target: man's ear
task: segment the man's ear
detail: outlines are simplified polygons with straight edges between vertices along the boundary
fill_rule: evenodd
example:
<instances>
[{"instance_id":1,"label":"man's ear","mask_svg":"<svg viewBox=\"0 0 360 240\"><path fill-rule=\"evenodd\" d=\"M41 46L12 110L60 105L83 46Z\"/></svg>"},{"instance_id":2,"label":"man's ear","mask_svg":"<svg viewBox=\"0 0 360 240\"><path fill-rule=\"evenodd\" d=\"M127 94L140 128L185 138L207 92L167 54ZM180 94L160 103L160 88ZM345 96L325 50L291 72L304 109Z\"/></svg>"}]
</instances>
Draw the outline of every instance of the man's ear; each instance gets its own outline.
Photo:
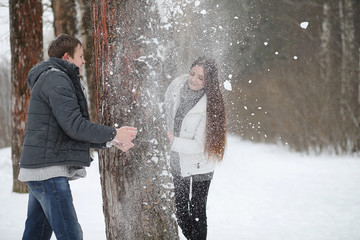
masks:
<instances>
[{"instance_id":1,"label":"man's ear","mask_svg":"<svg viewBox=\"0 0 360 240\"><path fill-rule=\"evenodd\" d=\"M69 59L69 55L67 51L63 56L62 59L66 60L67 62Z\"/></svg>"}]
</instances>

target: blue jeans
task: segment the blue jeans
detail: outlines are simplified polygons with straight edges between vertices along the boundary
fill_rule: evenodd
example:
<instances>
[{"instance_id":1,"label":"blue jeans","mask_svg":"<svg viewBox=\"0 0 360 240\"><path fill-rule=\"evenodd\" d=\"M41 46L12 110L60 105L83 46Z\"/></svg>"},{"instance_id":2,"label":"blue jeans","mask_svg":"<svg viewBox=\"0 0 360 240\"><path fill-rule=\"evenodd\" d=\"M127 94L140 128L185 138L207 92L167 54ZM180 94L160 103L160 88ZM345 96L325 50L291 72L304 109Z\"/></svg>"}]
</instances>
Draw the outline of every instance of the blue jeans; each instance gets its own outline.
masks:
<instances>
[{"instance_id":1,"label":"blue jeans","mask_svg":"<svg viewBox=\"0 0 360 240\"><path fill-rule=\"evenodd\" d=\"M83 235L81 227L78 221L73 202L70 186L66 177L58 177L42 181L30 181L26 183L29 188L29 196L27 218L25 225L25 230L23 236L23 240L50 240L53 230L57 239L58 240L83 240Z\"/></svg>"}]
</instances>

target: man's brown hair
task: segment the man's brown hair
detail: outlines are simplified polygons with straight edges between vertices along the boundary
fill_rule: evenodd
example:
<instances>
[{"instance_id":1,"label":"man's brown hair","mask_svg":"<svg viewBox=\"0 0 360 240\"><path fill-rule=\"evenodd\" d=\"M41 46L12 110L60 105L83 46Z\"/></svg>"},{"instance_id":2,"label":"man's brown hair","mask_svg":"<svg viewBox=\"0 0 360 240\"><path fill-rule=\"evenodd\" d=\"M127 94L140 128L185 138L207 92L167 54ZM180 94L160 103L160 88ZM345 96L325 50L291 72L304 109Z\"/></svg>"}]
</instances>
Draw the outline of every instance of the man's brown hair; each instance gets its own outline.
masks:
<instances>
[{"instance_id":1,"label":"man's brown hair","mask_svg":"<svg viewBox=\"0 0 360 240\"><path fill-rule=\"evenodd\" d=\"M72 57L74 57L75 50L78 45L82 46L81 42L78 39L67 34L59 34L50 44L48 50L48 55L49 57L53 57L62 58L66 52Z\"/></svg>"}]
</instances>

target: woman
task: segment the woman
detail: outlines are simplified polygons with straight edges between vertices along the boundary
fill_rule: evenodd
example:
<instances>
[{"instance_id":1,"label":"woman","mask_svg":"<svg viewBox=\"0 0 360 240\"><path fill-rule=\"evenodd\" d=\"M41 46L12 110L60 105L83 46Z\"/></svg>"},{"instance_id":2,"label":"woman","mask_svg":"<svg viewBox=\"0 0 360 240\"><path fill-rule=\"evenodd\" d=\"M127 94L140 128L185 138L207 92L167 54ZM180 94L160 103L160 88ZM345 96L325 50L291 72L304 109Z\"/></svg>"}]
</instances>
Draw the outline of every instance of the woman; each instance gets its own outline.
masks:
<instances>
[{"instance_id":1,"label":"woman","mask_svg":"<svg viewBox=\"0 0 360 240\"><path fill-rule=\"evenodd\" d=\"M206 239L207 230L206 204L210 184L216 164L222 161L224 153L226 140L225 115L224 102L219 87L217 66L214 60L203 57L199 57L191 66L189 73L175 79L168 88L165 94L165 102L167 118L168 134L171 146L171 160L170 160L175 190L175 198L177 213L178 223L183 232L184 236L188 239L195 240Z\"/></svg>"}]
</instances>

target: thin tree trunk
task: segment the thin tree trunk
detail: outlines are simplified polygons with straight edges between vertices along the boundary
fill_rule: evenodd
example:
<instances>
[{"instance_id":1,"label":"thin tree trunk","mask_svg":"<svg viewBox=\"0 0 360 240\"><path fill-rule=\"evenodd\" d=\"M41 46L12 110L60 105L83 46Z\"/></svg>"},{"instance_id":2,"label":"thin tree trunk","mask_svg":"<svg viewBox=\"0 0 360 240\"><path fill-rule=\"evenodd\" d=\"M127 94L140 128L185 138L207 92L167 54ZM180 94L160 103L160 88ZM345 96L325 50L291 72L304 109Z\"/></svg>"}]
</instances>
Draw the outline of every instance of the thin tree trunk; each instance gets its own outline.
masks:
<instances>
[{"instance_id":1,"label":"thin tree trunk","mask_svg":"<svg viewBox=\"0 0 360 240\"><path fill-rule=\"evenodd\" d=\"M75 0L52 0L52 4L51 5L53 10L54 16L54 24L53 22L54 28L55 36L57 36L62 33L65 33L74 36L78 33L77 27L77 23L76 8Z\"/></svg>"},{"instance_id":2,"label":"thin tree trunk","mask_svg":"<svg viewBox=\"0 0 360 240\"><path fill-rule=\"evenodd\" d=\"M330 7L328 3L324 3L323 10L323 17L322 28L321 39L320 60L320 67L321 65L320 75L323 82L327 85L330 83L330 77L331 57L330 53L331 37L332 29L331 20Z\"/></svg>"},{"instance_id":3,"label":"thin tree trunk","mask_svg":"<svg viewBox=\"0 0 360 240\"><path fill-rule=\"evenodd\" d=\"M324 123L318 128L322 130L317 133L322 134L329 132L329 121L331 116L333 116L331 109L331 104L325 104L330 103L333 96L331 94L331 80L332 74L331 67L332 69L331 48L331 40L332 36L333 28L331 20L331 7L326 1L323 6L322 30L320 37L321 42L320 49L320 77L324 87L318 90L322 92L320 93L323 97L324 104L320 104L321 109L320 116ZM324 136L317 136L320 137L326 141ZM327 144L331 144L328 141Z\"/></svg>"},{"instance_id":4,"label":"thin tree trunk","mask_svg":"<svg viewBox=\"0 0 360 240\"><path fill-rule=\"evenodd\" d=\"M10 16L10 32L11 54L11 69L12 91L12 145L13 181L13 192L27 192L26 184L17 180L19 169L19 161L24 138L27 112L30 93L29 87L27 85L27 75L30 69L36 64L41 61L43 56L42 13L42 5L41 0L29 0L25 1L17 0L9 0Z\"/></svg>"},{"instance_id":5,"label":"thin tree trunk","mask_svg":"<svg viewBox=\"0 0 360 240\"><path fill-rule=\"evenodd\" d=\"M358 98L357 65L357 50L355 47L355 37L354 16L352 0L341 0L339 3L339 9L341 32L342 48L341 71L341 97L340 101L341 107L340 111L347 135L344 144L349 141L354 142L356 137L352 134L359 130L358 128L358 111L359 107L357 102Z\"/></svg>"},{"instance_id":6,"label":"thin tree trunk","mask_svg":"<svg viewBox=\"0 0 360 240\"><path fill-rule=\"evenodd\" d=\"M91 120L97 122L96 109L96 93L94 76L95 70L94 48L94 44L93 27L91 19L92 15L92 6L91 1L79 0L79 4L81 13L80 12L81 18L81 40L84 47L84 57L86 62L85 67L85 75L89 93L88 97L89 101L89 108L90 116Z\"/></svg>"},{"instance_id":7,"label":"thin tree trunk","mask_svg":"<svg viewBox=\"0 0 360 240\"><path fill-rule=\"evenodd\" d=\"M1 85L0 94L0 102L2 103L0 107L0 126L2 126L0 129L0 148L7 147L11 145L11 91L8 90L11 89L10 64L10 61L6 57L0 58L0 87Z\"/></svg>"},{"instance_id":8,"label":"thin tree trunk","mask_svg":"<svg viewBox=\"0 0 360 240\"><path fill-rule=\"evenodd\" d=\"M357 39L357 41L355 41L355 49L357 49L357 69L358 75L357 73L358 92L357 90L358 97L358 101L357 103L359 107L360 105L360 42L358 41L360 38L360 28L359 24L360 20L360 14L359 16L360 10L360 2L357 0L353 0L354 18L355 35L355 39ZM357 144L354 150L360 151L360 131L357 131L357 140L356 138ZM357 122L360 123L360 111L357 116Z\"/></svg>"},{"instance_id":9,"label":"thin tree trunk","mask_svg":"<svg viewBox=\"0 0 360 240\"><path fill-rule=\"evenodd\" d=\"M166 156L166 134L159 102L157 91L158 87L162 85L162 63L159 58L158 31L158 18L154 1L136 0L121 1L99 0L93 0L95 64L95 77L98 96L98 110L100 114L100 122L107 125L131 125L138 128L138 136L134 141L135 147L125 154L113 148L99 153L99 160L107 239L169 239L173 240L178 239L177 226L174 217L175 211L173 195L173 186L169 172L169 166Z\"/></svg>"},{"instance_id":10,"label":"thin tree trunk","mask_svg":"<svg viewBox=\"0 0 360 240\"><path fill-rule=\"evenodd\" d=\"M319 58L320 64L320 79L323 86L319 91L319 95L321 100L319 104L319 118L321 119L322 125L318 126L318 136L321 140L314 143L315 146L319 145L321 153L322 146L333 146L336 150L337 144L336 139L341 139L342 131L336 130L334 126L338 125L339 109L338 108L339 104L336 95L338 92L337 81L334 69L336 69L334 51L334 44L336 36L335 26L336 18L334 14L334 8L338 6L333 3L326 2L323 4L322 23L322 27L320 37L321 42Z\"/></svg>"}]
</instances>

